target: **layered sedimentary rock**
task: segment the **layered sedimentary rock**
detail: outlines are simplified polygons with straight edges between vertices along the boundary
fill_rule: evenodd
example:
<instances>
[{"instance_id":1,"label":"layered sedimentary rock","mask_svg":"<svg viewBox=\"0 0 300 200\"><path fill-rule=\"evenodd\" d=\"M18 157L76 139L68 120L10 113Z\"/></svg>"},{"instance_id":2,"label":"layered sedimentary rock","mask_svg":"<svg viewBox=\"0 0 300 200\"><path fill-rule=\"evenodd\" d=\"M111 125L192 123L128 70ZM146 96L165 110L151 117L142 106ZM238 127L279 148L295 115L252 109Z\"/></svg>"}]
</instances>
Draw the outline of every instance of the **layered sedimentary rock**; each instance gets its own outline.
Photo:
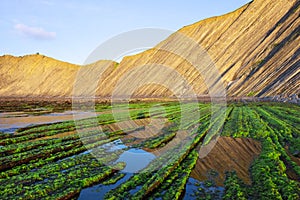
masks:
<instances>
[{"instance_id":1,"label":"layered sedimentary rock","mask_svg":"<svg viewBox=\"0 0 300 200\"><path fill-rule=\"evenodd\" d=\"M216 87L224 89L227 95L236 97L245 96L256 96L260 97L282 95L280 96L300 95L300 76L299 43L300 21L299 16L300 12L298 0L255 0L229 14L203 20L182 28L153 48L133 56L124 57L118 66L115 62L102 61L86 66L80 66L58 61L41 55L33 55L20 57L6 56L0 56L0 96L72 97L73 93L73 88L78 71L83 68L87 70L79 74L79 79L83 77L87 80L99 78L99 84L94 88L96 97L109 97L113 94L122 96L129 93L133 97L166 97L190 94L185 92L186 87L191 86L190 90L197 96L209 94ZM77 94L84 93L87 84ZM95 73L102 73L100 77L94 76ZM205 57L196 57L205 52ZM99 66L106 69L102 72ZM93 92L87 90L86 95ZM209 55L210 61L206 60Z\"/></svg>"}]
</instances>

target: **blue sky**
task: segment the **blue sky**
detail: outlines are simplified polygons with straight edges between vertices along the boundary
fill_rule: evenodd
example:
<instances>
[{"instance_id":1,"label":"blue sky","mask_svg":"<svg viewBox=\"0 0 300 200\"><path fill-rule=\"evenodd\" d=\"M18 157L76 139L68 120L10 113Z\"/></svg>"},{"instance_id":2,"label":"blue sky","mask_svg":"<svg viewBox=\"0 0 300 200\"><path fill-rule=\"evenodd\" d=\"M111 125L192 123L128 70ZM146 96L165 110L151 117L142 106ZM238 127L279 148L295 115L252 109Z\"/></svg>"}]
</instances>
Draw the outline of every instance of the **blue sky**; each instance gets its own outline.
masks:
<instances>
[{"instance_id":1,"label":"blue sky","mask_svg":"<svg viewBox=\"0 0 300 200\"><path fill-rule=\"evenodd\" d=\"M90 53L100 44L112 37L120 33L140 28L160 28L175 31L184 26L212 16L220 15L234 10L249 2L251 0L236 0L232 1L208 0L142 0L86 0L84 1L76 0L0 0L0 34L1 42L0 55L9 54L18 56L20 55L33 54L38 52L45 55L69 62L78 64L82 64Z\"/></svg>"}]
</instances>

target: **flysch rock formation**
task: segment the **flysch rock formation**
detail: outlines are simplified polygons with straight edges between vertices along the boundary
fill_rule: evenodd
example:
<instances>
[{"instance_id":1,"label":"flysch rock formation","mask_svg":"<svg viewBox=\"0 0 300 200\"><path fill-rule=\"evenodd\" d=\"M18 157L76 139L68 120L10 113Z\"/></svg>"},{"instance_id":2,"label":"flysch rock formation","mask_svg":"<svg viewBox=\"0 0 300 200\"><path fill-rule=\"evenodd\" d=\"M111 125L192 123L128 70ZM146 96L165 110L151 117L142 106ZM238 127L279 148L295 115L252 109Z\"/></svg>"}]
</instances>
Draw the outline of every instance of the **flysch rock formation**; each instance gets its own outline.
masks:
<instances>
[{"instance_id":1,"label":"flysch rock formation","mask_svg":"<svg viewBox=\"0 0 300 200\"><path fill-rule=\"evenodd\" d=\"M227 96L234 97L249 97L254 96L263 98L270 97L274 100L285 98L298 102L300 93L300 62L299 58L300 50L299 46L300 18L300 0L255 0L232 12L222 16L214 17L184 27L173 34L153 48L136 55L124 57L122 61L118 64L112 61L101 61L85 66L81 66L59 61L42 55L32 55L17 57L6 55L0 57L0 97L68 97L85 95L106 98L113 95L122 97L128 95L139 98L164 97L191 95L200 96L219 93L225 90Z\"/></svg>"}]
</instances>

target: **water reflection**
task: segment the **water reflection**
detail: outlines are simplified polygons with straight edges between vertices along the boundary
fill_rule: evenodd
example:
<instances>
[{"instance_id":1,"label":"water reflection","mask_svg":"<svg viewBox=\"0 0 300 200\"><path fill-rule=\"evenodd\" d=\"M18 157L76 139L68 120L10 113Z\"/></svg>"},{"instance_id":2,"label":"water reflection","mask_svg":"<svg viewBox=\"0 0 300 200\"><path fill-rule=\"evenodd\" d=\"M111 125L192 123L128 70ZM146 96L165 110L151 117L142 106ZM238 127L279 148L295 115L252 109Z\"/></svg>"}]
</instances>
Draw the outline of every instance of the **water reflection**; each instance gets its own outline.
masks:
<instances>
[{"instance_id":1,"label":"water reflection","mask_svg":"<svg viewBox=\"0 0 300 200\"><path fill-rule=\"evenodd\" d=\"M82 112L78 113L74 113L74 111L64 111L66 112L59 113L55 113L45 114L37 116L30 115L20 112L12 112L0 113L0 131L6 133L13 133L19 128L28 127L26 126L35 125L49 123L53 123L71 120L73 120L73 114L76 114L76 117L82 119L86 118L90 116L89 113L84 113Z\"/></svg>"}]
</instances>

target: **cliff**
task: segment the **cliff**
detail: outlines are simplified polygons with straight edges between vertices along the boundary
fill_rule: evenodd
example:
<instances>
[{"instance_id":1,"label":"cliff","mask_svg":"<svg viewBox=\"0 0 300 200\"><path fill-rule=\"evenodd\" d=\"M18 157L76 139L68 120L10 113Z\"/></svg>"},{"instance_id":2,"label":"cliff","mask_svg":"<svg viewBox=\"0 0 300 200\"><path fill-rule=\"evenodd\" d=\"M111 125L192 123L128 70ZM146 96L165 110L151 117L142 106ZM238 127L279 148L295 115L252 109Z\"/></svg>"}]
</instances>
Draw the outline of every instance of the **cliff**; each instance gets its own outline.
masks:
<instances>
[{"instance_id":1,"label":"cliff","mask_svg":"<svg viewBox=\"0 0 300 200\"><path fill-rule=\"evenodd\" d=\"M116 89L116 85L122 78L126 81L129 72L140 66L148 66L134 73L136 81L152 80L151 77L156 77L156 80L164 80L164 84L145 84L135 89L134 97L167 97L180 92L182 87L172 73L175 71L183 77L197 95L208 94L209 90L206 78L211 73L210 68L206 66L203 71L195 68L195 64L201 67L202 62L194 58L197 54L193 45L189 45L187 41L189 40L206 51L221 77L220 81L226 90L228 96L238 97L245 96L256 96L260 97L282 95L280 96L300 95L300 62L299 58L300 50L299 46L300 20L299 0L255 0L233 12L222 16L214 17L184 27L153 48L137 55L125 57L118 66L115 62L102 61L86 66L80 66L60 61L41 55L32 55L20 57L6 56L0 56L0 96L21 97L31 96L44 97L72 97L73 86L78 70L82 67L89 67L89 72L93 72L93 66L105 64L109 65L102 77L96 93L97 97L109 97ZM120 88L121 96L132 91L132 87L127 84ZM155 66L166 66L158 71ZM167 85L172 85L173 90L168 89ZM176 52L169 51L176 48ZM90 74L86 73L87 80ZM189 61L194 59L194 63Z\"/></svg>"}]
</instances>

